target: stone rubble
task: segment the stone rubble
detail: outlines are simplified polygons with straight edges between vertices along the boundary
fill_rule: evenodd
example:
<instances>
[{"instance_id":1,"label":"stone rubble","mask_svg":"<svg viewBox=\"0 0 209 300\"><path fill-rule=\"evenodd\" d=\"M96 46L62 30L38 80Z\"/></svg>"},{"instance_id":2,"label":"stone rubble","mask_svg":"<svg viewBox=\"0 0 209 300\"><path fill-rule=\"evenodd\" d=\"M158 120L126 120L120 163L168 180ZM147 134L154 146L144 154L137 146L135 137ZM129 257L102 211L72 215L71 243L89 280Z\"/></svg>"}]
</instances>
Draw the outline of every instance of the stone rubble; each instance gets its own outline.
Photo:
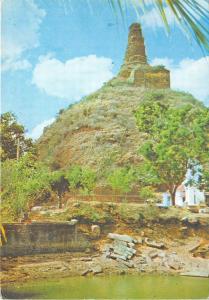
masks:
<instances>
[{"instance_id":1,"label":"stone rubble","mask_svg":"<svg viewBox=\"0 0 209 300\"><path fill-rule=\"evenodd\" d=\"M157 242L148 238L145 238L144 241L147 246L160 249L166 248L165 247L164 243L160 242Z\"/></svg>"},{"instance_id":2,"label":"stone rubble","mask_svg":"<svg viewBox=\"0 0 209 300\"><path fill-rule=\"evenodd\" d=\"M113 233L109 233L108 236L109 240L110 239L114 241L110 244L106 244L103 249L103 252L106 258L111 258L121 262L125 262L132 259L132 258L136 253L136 249L134 249L134 247L137 242L137 240L127 235L122 235ZM125 263L128 267L132 267L132 265Z\"/></svg>"}]
</instances>

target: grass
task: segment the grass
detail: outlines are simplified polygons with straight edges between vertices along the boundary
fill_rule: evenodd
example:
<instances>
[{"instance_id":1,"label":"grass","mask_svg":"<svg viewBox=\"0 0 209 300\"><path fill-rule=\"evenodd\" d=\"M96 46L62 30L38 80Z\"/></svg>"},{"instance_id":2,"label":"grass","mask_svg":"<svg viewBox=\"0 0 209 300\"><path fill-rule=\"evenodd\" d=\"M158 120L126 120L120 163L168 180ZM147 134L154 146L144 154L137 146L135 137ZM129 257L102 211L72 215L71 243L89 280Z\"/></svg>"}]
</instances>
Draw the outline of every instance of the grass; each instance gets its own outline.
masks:
<instances>
[{"instance_id":1,"label":"grass","mask_svg":"<svg viewBox=\"0 0 209 300\"><path fill-rule=\"evenodd\" d=\"M143 143L144 138L138 131L135 121L134 113L142 101L150 100L154 101L158 100L177 106L187 103L191 103L196 106L203 105L189 94L170 90L171 89L159 90L154 90L135 87L128 83L124 84L117 79L113 79L96 92L84 98L79 102L71 106L67 109L61 112L55 122L46 129L43 135L38 142L39 158L48 164L57 168L62 168L67 170L71 165L77 165L86 166L96 171L97 175L97 185L105 184L105 179L104 175L109 173L114 169L118 167L136 165L140 162L140 158L138 154L138 146Z\"/></svg>"}]
</instances>

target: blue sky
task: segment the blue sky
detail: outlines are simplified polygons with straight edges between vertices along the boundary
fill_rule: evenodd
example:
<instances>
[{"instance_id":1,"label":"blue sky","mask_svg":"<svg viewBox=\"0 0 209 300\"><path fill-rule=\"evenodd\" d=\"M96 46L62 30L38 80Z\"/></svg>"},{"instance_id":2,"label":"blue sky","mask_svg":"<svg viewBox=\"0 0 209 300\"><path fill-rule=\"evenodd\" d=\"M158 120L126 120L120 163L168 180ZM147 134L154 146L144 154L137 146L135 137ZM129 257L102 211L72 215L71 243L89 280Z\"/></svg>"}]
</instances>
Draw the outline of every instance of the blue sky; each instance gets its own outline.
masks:
<instances>
[{"instance_id":1,"label":"blue sky","mask_svg":"<svg viewBox=\"0 0 209 300\"><path fill-rule=\"evenodd\" d=\"M35 138L39 136L44 126L51 123L59 110L78 100L85 95L97 90L107 80L116 75L122 63L125 50L127 44L128 28L131 23L138 21L138 17L127 1L127 8L124 20L115 14L105 0L3 0L2 21L2 111L11 111L15 113L19 121L24 124L31 136ZM171 83L173 88L181 90L189 91L205 103L209 103L209 90L208 86L209 70L209 62L204 58L201 50L195 42L188 39L178 26L168 10L168 19L171 26L171 34L167 35L162 24L153 7L150 7L150 11L140 17L146 44L147 55L151 64L163 64L171 70Z\"/></svg>"}]
</instances>

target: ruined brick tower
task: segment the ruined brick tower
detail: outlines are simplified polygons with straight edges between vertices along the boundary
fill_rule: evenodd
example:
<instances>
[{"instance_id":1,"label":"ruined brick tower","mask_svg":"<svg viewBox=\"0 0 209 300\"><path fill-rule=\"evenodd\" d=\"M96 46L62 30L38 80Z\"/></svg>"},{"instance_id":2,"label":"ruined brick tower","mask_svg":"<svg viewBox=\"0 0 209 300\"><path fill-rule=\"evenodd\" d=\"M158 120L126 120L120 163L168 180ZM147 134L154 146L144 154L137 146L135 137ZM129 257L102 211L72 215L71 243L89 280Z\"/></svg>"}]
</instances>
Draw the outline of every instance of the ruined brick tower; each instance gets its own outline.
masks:
<instances>
[{"instance_id":1,"label":"ruined brick tower","mask_svg":"<svg viewBox=\"0 0 209 300\"><path fill-rule=\"evenodd\" d=\"M157 66L153 67L148 64L147 59L144 42L144 39L142 33L140 24L135 23L130 26L127 49L126 52L124 62L118 75L118 78L123 81L124 80L134 84L136 86L151 88L170 88L170 72L162 66Z\"/></svg>"}]
</instances>

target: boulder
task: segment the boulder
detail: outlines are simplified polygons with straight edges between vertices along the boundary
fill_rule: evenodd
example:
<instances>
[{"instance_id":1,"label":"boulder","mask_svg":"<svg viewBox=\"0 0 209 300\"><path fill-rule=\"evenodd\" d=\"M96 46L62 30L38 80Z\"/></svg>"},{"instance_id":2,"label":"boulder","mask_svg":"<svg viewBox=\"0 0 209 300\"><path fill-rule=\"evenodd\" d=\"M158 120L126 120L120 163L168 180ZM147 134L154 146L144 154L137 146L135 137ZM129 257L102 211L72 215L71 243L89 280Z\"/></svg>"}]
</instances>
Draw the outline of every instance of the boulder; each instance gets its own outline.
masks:
<instances>
[{"instance_id":1,"label":"boulder","mask_svg":"<svg viewBox=\"0 0 209 300\"><path fill-rule=\"evenodd\" d=\"M157 257L158 257L158 252L154 250L152 252L151 250L148 254L151 259L153 259Z\"/></svg>"},{"instance_id":2,"label":"boulder","mask_svg":"<svg viewBox=\"0 0 209 300\"><path fill-rule=\"evenodd\" d=\"M96 238L100 237L101 231L100 226L98 225L92 225L91 228L92 235L95 239Z\"/></svg>"},{"instance_id":3,"label":"boulder","mask_svg":"<svg viewBox=\"0 0 209 300\"><path fill-rule=\"evenodd\" d=\"M80 260L82 261L89 262L87 261L92 261L92 258L90 257L81 257Z\"/></svg>"},{"instance_id":4,"label":"boulder","mask_svg":"<svg viewBox=\"0 0 209 300\"><path fill-rule=\"evenodd\" d=\"M160 249L166 248L165 247L164 243L160 242L157 242L148 238L144 238L146 239L144 240L146 245L150 247L152 247Z\"/></svg>"},{"instance_id":5,"label":"boulder","mask_svg":"<svg viewBox=\"0 0 209 300\"><path fill-rule=\"evenodd\" d=\"M114 233L109 233L108 236L109 239L117 240L119 241L123 241L129 243L137 243L137 240L127 235L122 235Z\"/></svg>"},{"instance_id":6,"label":"boulder","mask_svg":"<svg viewBox=\"0 0 209 300\"><path fill-rule=\"evenodd\" d=\"M71 219L69 222L70 225L76 225L78 222L78 220L76 219Z\"/></svg>"},{"instance_id":7,"label":"boulder","mask_svg":"<svg viewBox=\"0 0 209 300\"><path fill-rule=\"evenodd\" d=\"M85 276L92 271L89 269L87 269L85 270L81 273L81 276Z\"/></svg>"},{"instance_id":8,"label":"boulder","mask_svg":"<svg viewBox=\"0 0 209 300\"><path fill-rule=\"evenodd\" d=\"M96 266L92 266L91 269L92 273L95 275L103 272L103 270L101 266L99 265L94 265Z\"/></svg>"},{"instance_id":9,"label":"boulder","mask_svg":"<svg viewBox=\"0 0 209 300\"><path fill-rule=\"evenodd\" d=\"M31 212L40 212L42 208L42 206L35 206L31 208Z\"/></svg>"},{"instance_id":10,"label":"boulder","mask_svg":"<svg viewBox=\"0 0 209 300\"><path fill-rule=\"evenodd\" d=\"M180 275L184 276L199 277L204 277L209 278L209 271L203 270L193 270L195 271L191 271L180 273Z\"/></svg>"},{"instance_id":11,"label":"boulder","mask_svg":"<svg viewBox=\"0 0 209 300\"><path fill-rule=\"evenodd\" d=\"M131 261L125 261L119 258L117 258L116 261L123 264L129 268L133 268L134 267L134 263Z\"/></svg>"}]
</instances>

